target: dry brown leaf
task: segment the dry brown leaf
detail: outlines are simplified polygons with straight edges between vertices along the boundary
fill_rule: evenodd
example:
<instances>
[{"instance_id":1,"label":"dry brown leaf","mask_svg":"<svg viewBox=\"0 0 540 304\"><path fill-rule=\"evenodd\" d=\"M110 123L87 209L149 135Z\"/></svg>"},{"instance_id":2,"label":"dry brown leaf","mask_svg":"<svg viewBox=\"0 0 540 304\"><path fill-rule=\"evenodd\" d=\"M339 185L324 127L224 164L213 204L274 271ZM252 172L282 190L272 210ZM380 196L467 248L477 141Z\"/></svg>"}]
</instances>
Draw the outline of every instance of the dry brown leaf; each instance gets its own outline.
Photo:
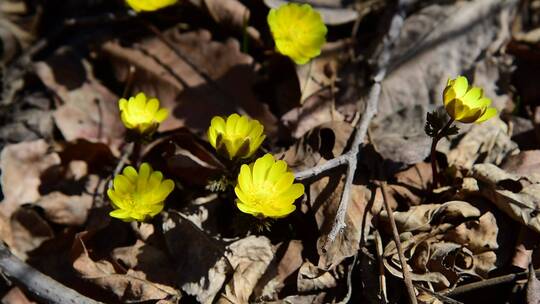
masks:
<instances>
[{"instance_id":1,"label":"dry brown leaf","mask_svg":"<svg viewBox=\"0 0 540 304\"><path fill-rule=\"evenodd\" d=\"M30 301L19 287L15 286L10 289L2 298L2 300L1 300L3 304L34 304L37 302L31 301Z\"/></svg>"},{"instance_id":2,"label":"dry brown leaf","mask_svg":"<svg viewBox=\"0 0 540 304\"><path fill-rule=\"evenodd\" d=\"M299 292L309 292L327 289L332 288L337 286L337 279L334 274L329 271L325 271L314 265L311 262L307 261L301 265L298 275L297 284Z\"/></svg>"},{"instance_id":3,"label":"dry brown leaf","mask_svg":"<svg viewBox=\"0 0 540 304\"><path fill-rule=\"evenodd\" d=\"M498 165L508 156L519 152L517 144L512 141L509 134L507 125L498 118L494 118L480 125L474 125L460 140L456 147L451 150L448 154L448 161L450 165L455 165L461 168L470 169L476 163L490 163Z\"/></svg>"},{"instance_id":4,"label":"dry brown leaf","mask_svg":"<svg viewBox=\"0 0 540 304\"><path fill-rule=\"evenodd\" d=\"M431 138L425 134L424 129L425 119L427 111L423 106L418 105L414 105L389 114L386 116L378 116L373 119L370 127L372 143L378 153L387 161L392 162L394 167L400 168L407 165L415 164L424 160L430 153Z\"/></svg>"},{"instance_id":5,"label":"dry brown leaf","mask_svg":"<svg viewBox=\"0 0 540 304\"><path fill-rule=\"evenodd\" d=\"M276 118L270 113L267 106L258 102L252 90L255 73L252 67L253 59L240 51L238 42L231 39L224 43L213 41L210 32L204 30L182 33L179 28L173 28L162 34L182 53L181 57L159 39L155 37L144 40L130 48L121 46L118 42L108 42L103 45L103 55L109 59L119 81L125 82L128 77L130 65L136 68L133 78L133 92L144 91L147 95L158 97L164 106L170 110L171 114L160 126L160 130L165 131L185 126L196 131L206 131L212 116L229 114L233 112L245 112L262 123L268 135L277 132Z\"/></svg>"},{"instance_id":6,"label":"dry brown leaf","mask_svg":"<svg viewBox=\"0 0 540 304\"><path fill-rule=\"evenodd\" d=\"M180 214L175 212L163 213L162 228L169 253L172 259L176 274L176 281L179 287L186 293L195 297L201 303L212 303L224 284L228 274L232 271L231 267L227 260L223 256L225 252L224 246L211 238L207 235L198 227Z\"/></svg>"},{"instance_id":7,"label":"dry brown leaf","mask_svg":"<svg viewBox=\"0 0 540 304\"><path fill-rule=\"evenodd\" d=\"M180 295L178 291L171 287L166 285L150 282L144 278L144 274L130 269L125 273L119 273L112 263L106 260L95 261L90 257L83 240L87 232L83 232L76 236L72 250L72 254L74 258L73 266L82 278L108 291L117 297L118 301L129 303L164 299L169 297L178 298Z\"/></svg>"},{"instance_id":8,"label":"dry brown leaf","mask_svg":"<svg viewBox=\"0 0 540 304\"><path fill-rule=\"evenodd\" d=\"M20 258L25 260L27 256L27 253L37 248L46 241L52 239L55 235L55 234L52 228L39 214L36 210L29 208L21 207L13 213L10 220L12 237L13 242L11 248L12 252Z\"/></svg>"},{"instance_id":9,"label":"dry brown leaf","mask_svg":"<svg viewBox=\"0 0 540 304\"><path fill-rule=\"evenodd\" d=\"M453 229L447 232L444 238L445 240L463 245L470 249L474 254L478 254L487 251L497 250L499 247L497 240L498 232L498 226L494 215L490 212L486 212L477 220L466 221Z\"/></svg>"},{"instance_id":10,"label":"dry brown leaf","mask_svg":"<svg viewBox=\"0 0 540 304\"><path fill-rule=\"evenodd\" d=\"M426 195L423 194L430 189L428 188L432 182L432 173L431 164L422 162L420 162L411 167L406 170L400 172L395 175L396 183L389 186L392 191L392 196L398 201L403 202L406 206L419 205L425 200Z\"/></svg>"},{"instance_id":11,"label":"dry brown leaf","mask_svg":"<svg viewBox=\"0 0 540 304\"><path fill-rule=\"evenodd\" d=\"M76 195L69 196L60 192L53 192L39 198L35 203L37 205L41 207L45 210L45 217L50 221L54 223L71 226L82 226L85 222L87 218L89 210L92 206L93 200L92 195L88 194Z\"/></svg>"},{"instance_id":12,"label":"dry brown leaf","mask_svg":"<svg viewBox=\"0 0 540 304\"><path fill-rule=\"evenodd\" d=\"M60 163L60 158L57 153L52 153L47 143L43 140L36 140L38 141L24 142L6 146L0 154L1 183L4 199L0 205L0 210L5 216L9 217L20 205L34 202L40 198L39 188L41 184L40 176L47 168Z\"/></svg>"},{"instance_id":13,"label":"dry brown leaf","mask_svg":"<svg viewBox=\"0 0 540 304\"><path fill-rule=\"evenodd\" d=\"M532 176L524 176L508 173L492 164L477 164L472 169L473 175L477 180L479 185L480 193L498 207L502 211L515 220L527 226L536 232L540 232L540 217L537 211L540 209L540 180Z\"/></svg>"},{"instance_id":14,"label":"dry brown leaf","mask_svg":"<svg viewBox=\"0 0 540 304\"><path fill-rule=\"evenodd\" d=\"M452 201L442 204L428 204L416 206L412 206L409 210L400 212L401 211L394 211L394 216L397 227L400 232L429 231L435 226L441 223L462 220L469 218L474 218L480 216L480 212L477 208L466 202L462 201ZM388 214L385 210L380 213L380 220L385 223L384 228L389 226Z\"/></svg>"},{"instance_id":15,"label":"dry brown leaf","mask_svg":"<svg viewBox=\"0 0 540 304\"><path fill-rule=\"evenodd\" d=\"M119 118L118 97L111 92L94 77L90 64L69 48L62 48L44 61L35 63L35 71L45 85L59 97L61 104L53 114L55 122L65 139L69 141L81 138L94 142L102 142L117 147L122 141L122 137L125 129Z\"/></svg>"},{"instance_id":16,"label":"dry brown leaf","mask_svg":"<svg viewBox=\"0 0 540 304\"><path fill-rule=\"evenodd\" d=\"M237 304L244 303L251 303L250 298L258 281L264 274L268 266L274 257L274 251L269 239L263 236L250 236L235 242L228 246L228 250L226 256L234 269L234 273L229 281L224 288L224 292L216 303L222 304L231 303Z\"/></svg>"},{"instance_id":17,"label":"dry brown leaf","mask_svg":"<svg viewBox=\"0 0 540 304\"><path fill-rule=\"evenodd\" d=\"M281 257L279 260L274 259L262 277L260 278L254 291L255 298L265 301L276 300L278 299L278 294L285 285L284 281L300 268L303 262L302 254L303 246L301 240L292 240L285 244L280 244L275 251L276 258Z\"/></svg>"},{"instance_id":18,"label":"dry brown leaf","mask_svg":"<svg viewBox=\"0 0 540 304\"><path fill-rule=\"evenodd\" d=\"M522 151L516 155L512 155L505 159L500 168L510 173L526 176L535 174L540 175L540 150L529 150L527 151Z\"/></svg>"},{"instance_id":19,"label":"dry brown leaf","mask_svg":"<svg viewBox=\"0 0 540 304\"><path fill-rule=\"evenodd\" d=\"M537 279L536 274L534 267L532 267L532 263L529 269L529 273L527 282L526 295L526 303L529 304L539 304L540 302L540 281Z\"/></svg>"}]
</instances>

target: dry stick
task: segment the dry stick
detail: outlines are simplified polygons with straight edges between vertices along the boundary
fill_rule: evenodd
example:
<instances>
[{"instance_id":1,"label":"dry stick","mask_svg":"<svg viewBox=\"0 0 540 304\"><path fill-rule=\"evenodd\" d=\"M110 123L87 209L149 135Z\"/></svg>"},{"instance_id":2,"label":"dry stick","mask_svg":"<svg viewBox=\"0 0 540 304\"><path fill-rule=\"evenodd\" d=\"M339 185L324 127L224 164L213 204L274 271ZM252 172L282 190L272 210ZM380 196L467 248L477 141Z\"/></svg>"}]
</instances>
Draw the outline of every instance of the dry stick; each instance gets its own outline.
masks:
<instances>
[{"instance_id":1,"label":"dry stick","mask_svg":"<svg viewBox=\"0 0 540 304\"><path fill-rule=\"evenodd\" d=\"M410 304L417 304L416 294L410 275L407 262L406 261L401 244L398 230L395 221L392 210L390 207L387 199L386 190L387 185L386 182L382 182L382 193L384 205L386 211L391 225L393 237L395 243L399 258L403 274L403 279L408 291L409 298Z\"/></svg>"},{"instance_id":2,"label":"dry stick","mask_svg":"<svg viewBox=\"0 0 540 304\"><path fill-rule=\"evenodd\" d=\"M377 71L373 79L374 83L371 88L368 97L366 109L359 123L356 127L356 133L350 150L344 154L327 162L322 165L310 169L295 173L295 177L299 180L314 177L326 171L342 165L347 165L346 177L340 202L334 223L323 248L327 250L329 245L333 242L339 233L346 227L345 218L348 207L353 178L357 167L357 160L360 147L363 142L367 132L369 124L376 113L381 90L381 81L384 79L390 59L390 49L393 43L399 35L403 22L403 15L402 0L398 2L398 12L392 17L390 28L387 35L383 40L383 47L376 61Z\"/></svg>"},{"instance_id":3,"label":"dry stick","mask_svg":"<svg viewBox=\"0 0 540 304\"><path fill-rule=\"evenodd\" d=\"M24 287L30 293L46 303L65 304L96 304L100 303L84 296L78 293L74 290L63 285L32 267L22 261L12 254L3 242L0 242L0 271L8 277Z\"/></svg>"},{"instance_id":4,"label":"dry stick","mask_svg":"<svg viewBox=\"0 0 540 304\"><path fill-rule=\"evenodd\" d=\"M459 286L452 290L445 292L440 292L445 296L454 296L462 294L476 290L501 284L508 283L518 280L525 279L528 277L529 272L527 271L513 274L509 274L480 281L467 284ZM535 274L540 277L540 269L536 269Z\"/></svg>"}]
</instances>

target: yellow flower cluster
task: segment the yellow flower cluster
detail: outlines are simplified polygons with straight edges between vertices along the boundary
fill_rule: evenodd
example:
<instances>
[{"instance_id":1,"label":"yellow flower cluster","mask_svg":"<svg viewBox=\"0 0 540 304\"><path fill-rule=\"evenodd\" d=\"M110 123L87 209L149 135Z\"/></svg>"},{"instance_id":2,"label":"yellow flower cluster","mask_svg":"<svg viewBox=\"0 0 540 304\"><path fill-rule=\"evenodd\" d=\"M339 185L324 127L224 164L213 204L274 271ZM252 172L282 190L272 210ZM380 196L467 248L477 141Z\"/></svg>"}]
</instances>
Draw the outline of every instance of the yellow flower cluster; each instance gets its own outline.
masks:
<instances>
[{"instance_id":1,"label":"yellow flower cluster","mask_svg":"<svg viewBox=\"0 0 540 304\"><path fill-rule=\"evenodd\" d=\"M145 221L157 215L163 208L166 197L171 193L174 188L174 182L169 179L163 180L163 176L161 172L153 170L148 163L144 163L140 166L139 173L135 168L131 166L124 168L123 173L116 176L113 181L113 187L106 192L112 203L114 210L110 212L110 216L120 219L127 222L134 221Z\"/></svg>"},{"instance_id":2,"label":"yellow flower cluster","mask_svg":"<svg viewBox=\"0 0 540 304\"><path fill-rule=\"evenodd\" d=\"M460 76L455 79L449 80L443 94L444 105L447 112L453 119L465 123L481 123L493 117L497 114L497 110L491 106L491 99L484 97L482 88L469 86L467 78Z\"/></svg>"},{"instance_id":3,"label":"yellow flower cluster","mask_svg":"<svg viewBox=\"0 0 540 304\"><path fill-rule=\"evenodd\" d=\"M163 122L168 116L168 110L164 108L160 108L159 100L155 98L148 99L144 93L138 93L135 97L131 97L127 100L123 98L119 100L119 107L121 114L121 119L126 128L134 130L142 135L148 135L157 130L159 123Z\"/></svg>"},{"instance_id":4,"label":"yellow flower cluster","mask_svg":"<svg viewBox=\"0 0 540 304\"><path fill-rule=\"evenodd\" d=\"M298 183L294 183L294 177L293 173L288 171L287 164L281 160L276 161L271 154L267 154L256 160L254 164L248 165L242 165L235 190L237 197L237 207L243 212L259 217L281 218L293 212L295 209L294 201L304 194L304 186Z\"/></svg>"},{"instance_id":5,"label":"yellow flower cluster","mask_svg":"<svg viewBox=\"0 0 540 304\"><path fill-rule=\"evenodd\" d=\"M265 139L265 135L263 134L264 128L261 123L256 120L252 120L244 115L232 114L225 119L221 117L217 116L212 119L207 133L210 144L222 155L232 160L234 158L249 158L255 153Z\"/></svg>"},{"instance_id":6,"label":"yellow flower cluster","mask_svg":"<svg viewBox=\"0 0 540 304\"><path fill-rule=\"evenodd\" d=\"M290 57L296 64L305 64L311 59L319 55L326 40L327 29L319 13L307 4L288 3L283 5L276 9L271 9L267 18L270 30L274 39L277 51L284 55Z\"/></svg>"},{"instance_id":7,"label":"yellow flower cluster","mask_svg":"<svg viewBox=\"0 0 540 304\"><path fill-rule=\"evenodd\" d=\"M178 2L176 1L178 0L126 0L126 2L131 8L137 12L144 11L154 11L173 5Z\"/></svg>"}]
</instances>

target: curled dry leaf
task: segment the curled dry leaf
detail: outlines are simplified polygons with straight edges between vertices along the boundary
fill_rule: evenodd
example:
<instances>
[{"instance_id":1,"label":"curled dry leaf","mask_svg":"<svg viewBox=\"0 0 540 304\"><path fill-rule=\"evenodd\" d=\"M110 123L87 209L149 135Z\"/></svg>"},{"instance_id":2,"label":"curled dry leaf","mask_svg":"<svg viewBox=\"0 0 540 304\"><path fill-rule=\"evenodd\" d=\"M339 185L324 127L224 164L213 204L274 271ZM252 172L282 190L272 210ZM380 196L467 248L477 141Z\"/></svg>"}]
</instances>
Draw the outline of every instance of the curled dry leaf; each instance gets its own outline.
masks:
<instances>
[{"instance_id":1,"label":"curled dry leaf","mask_svg":"<svg viewBox=\"0 0 540 304\"><path fill-rule=\"evenodd\" d=\"M198 302L203 303L212 303L224 284L228 275L232 272L232 268L224 255L226 247L204 233L201 229L191 222L181 214L176 212L169 212L167 213L162 213L162 229L169 254L172 259L177 284L183 291L189 295L195 296Z\"/></svg>"},{"instance_id":2,"label":"curled dry leaf","mask_svg":"<svg viewBox=\"0 0 540 304\"><path fill-rule=\"evenodd\" d=\"M394 212L394 216L399 232L429 231L435 226L442 223L463 220L480 216L480 212L477 208L466 202L462 201L452 201L442 204L428 204L416 206L412 206L409 210L401 212L397 211ZM385 210L380 213L380 220L385 223L384 228L389 226L388 214Z\"/></svg>"},{"instance_id":3,"label":"curled dry leaf","mask_svg":"<svg viewBox=\"0 0 540 304\"><path fill-rule=\"evenodd\" d=\"M35 71L45 85L58 96L61 104L53 114L55 122L65 139L69 141L81 138L95 142L102 142L110 145L115 149L122 141L124 127L119 118L118 97L111 92L94 77L90 64L69 48L62 48L44 61L35 63Z\"/></svg>"},{"instance_id":4,"label":"curled dry leaf","mask_svg":"<svg viewBox=\"0 0 540 304\"><path fill-rule=\"evenodd\" d=\"M300 292L307 292L327 289L332 288L337 286L337 279L332 272L321 269L310 262L306 260L302 265L298 273L297 285Z\"/></svg>"},{"instance_id":5,"label":"curled dry leaf","mask_svg":"<svg viewBox=\"0 0 540 304\"><path fill-rule=\"evenodd\" d=\"M444 237L445 240L464 245L471 250L475 254L498 249L499 246L497 242L498 228L495 217L491 212L485 212L479 219L466 221L448 232Z\"/></svg>"},{"instance_id":6,"label":"curled dry leaf","mask_svg":"<svg viewBox=\"0 0 540 304\"><path fill-rule=\"evenodd\" d=\"M303 263L302 250L304 249L301 240L292 240L287 243L280 244L275 251L275 258L271 263L261 278L260 278L254 291L254 297L263 301L278 300L278 294L285 285L285 280L287 279L297 271Z\"/></svg>"},{"instance_id":7,"label":"curled dry leaf","mask_svg":"<svg viewBox=\"0 0 540 304\"><path fill-rule=\"evenodd\" d=\"M48 144L43 140L36 140L38 141L24 142L6 146L0 154L1 183L4 199L0 205L0 210L4 215L8 217L21 205L37 201L40 197L39 188L41 184L40 175L47 169L52 166L60 163L60 158L57 153L51 152Z\"/></svg>"},{"instance_id":8,"label":"curled dry leaf","mask_svg":"<svg viewBox=\"0 0 540 304\"><path fill-rule=\"evenodd\" d=\"M432 173L431 164L422 162L420 162L405 170L400 172L395 175L396 182L390 185L392 196L396 201L403 202L404 205L418 205L422 203L425 198L430 185L432 182Z\"/></svg>"},{"instance_id":9,"label":"curled dry leaf","mask_svg":"<svg viewBox=\"0 0 540 304\"><path fill-rule=\"evenodd\" d=\"M23 260L27 258L27 253L37 248L46 241L54 238L55 234L52 228L46 220L42 218L40 214L35 210L31 208L20 207L11 215L10 224L10 229L12 237L12 245L11 249L13 253Z\"/></svg>"},{"instance_id":10,"label":"curled dry leaf","mask_svg":"<svg viewBox=\"0 0 540 304\"><path fill-rule=\"evenodd\" d=\"M118 271L111 262L104 260L94 261L90 256L84 242L86 231L77 235L74 241L72 252L74 258L73 265L74 269L78 272L82 279L86 280L108 291L115 296L120 301L125 303L158 300L171 297L176 298L180 296L177 290L169 286L148 281L143 273L129 269L124 273Z\"/></svg>"},{"instance_id":11,"label":"curled dry leaf","mask_svg":"<svg viewBox=\"0 0 540 304\"><path fill-rule=\"evenodd\" d=\"M523 175L521 176L540 175L540 150L529 150L527 151L520 151L519 154L507 157L501 165L501 168L509 173Z\"/></svg>"},{"instance_id":12,"label":"curled dry leaf","mask_svg":"<svg viewBox=\"0 0 540 304\"><path fill-rule=\"evenodd\" d=\"M538 213L540 201L540 179L533 176L523 176L515 174L510 174L494 165L490 164L476 164L472 169L472 174L478 182L480 193L513 219L527 226L536 232L540 232L540 217Z\"/></svg>"},{"instance_id":13,"label":"curled dry leaf","mask_svg":"<svg viewBox=\"0 0 540 304\"><path fill-rule=\"evenodd\" d=\"M448 161L450 165L455 165L461 168L470 169L476 163L492 163L498 165L508 156L519 152L517 144L511 140L507 126L503 121L498 118L494 118L483 123L474 125L459 141L456 147L448 153Z\"/></svg>"},{"instance_id":14,"label":"curled dry leaf","mask_svg":"<svg viewBox=\"0 0 540 304\"><path fill-rule=\"evenodd\" d=\"M258 281L262 277L271 261L274 257L274 251L269 239L263 236L250 236L235 242L228 246L228 250L226 256L234 270L232 277L227 283L224 288L224 292L216 303L224 304L229 303L233 304L238 303L250 303L250 297L254 290Z\"/></svg>"}]
</instances>

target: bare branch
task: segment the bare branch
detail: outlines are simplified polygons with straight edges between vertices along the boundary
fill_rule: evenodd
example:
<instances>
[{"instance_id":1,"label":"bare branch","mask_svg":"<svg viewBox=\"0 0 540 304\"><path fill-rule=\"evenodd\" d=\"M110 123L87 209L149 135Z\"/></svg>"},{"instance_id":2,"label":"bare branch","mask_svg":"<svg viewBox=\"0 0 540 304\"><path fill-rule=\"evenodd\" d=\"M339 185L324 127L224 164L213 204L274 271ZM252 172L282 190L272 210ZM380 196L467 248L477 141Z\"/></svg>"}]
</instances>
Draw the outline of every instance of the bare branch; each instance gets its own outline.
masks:
<instances>
[{"instance_id":1,"label":"bare branch","mask_svg":"<svg viewBox=\"0 0 540 304\"><path fill-rule=\"evenodd\" d=\"M381 91L381 82L385 77L388 65L390 61L390 51L393 44L399 35L404 21L402 4L403 0L399 0L397 7L397 13L393 16L388 33L383 39L381 50L375 61L376 68L376 72L373 77L373 83L368 95L366 105L366 109L359 123L356 127L356 130L351 148L348 152L321 165L313 168L295 173L295 177L300 180L316 176L326 171L342 165L347 165L346 176L342 194L334 223L325 244L325 249L328 249L329 244L333 242L337 236L346 226L345 219L350 197L350 193L357 164L358 155L360 150L360 146L363 142L366 136L370 122L377 112L378 104Z\"/></svg>"},{"instance_id":2,"label":"bare branch","mask_svg":"<svg viewBox=\"0 0 540 304\"><path fill-rule=\"evenodd\" d=\"M389 205L387 198L386 191L386 182L383 182L381 190L385 209L388 215L389 220L391 225L393 237L396 247L402 270L404 283L405 283L409 297L409 302L412 304L417 304L416 293L412 281L406 260L403 251L400 240L399 234L393 214L393 212Z\"/></svg>"},{"instance_id":3,"label":"bare branch","mask_svg":"<svg viewBox=\"0 0 540 304\"><path fill-rule=\"evenodd\" d=\"M26 289L30 293L46 303L65 304L97 304L101 303L86 297L78 293L74 290L63 285L28 265L13 255L3 242L0 242L0 271L8 277L16 282Z\"/></svg>"}]
</instances>

